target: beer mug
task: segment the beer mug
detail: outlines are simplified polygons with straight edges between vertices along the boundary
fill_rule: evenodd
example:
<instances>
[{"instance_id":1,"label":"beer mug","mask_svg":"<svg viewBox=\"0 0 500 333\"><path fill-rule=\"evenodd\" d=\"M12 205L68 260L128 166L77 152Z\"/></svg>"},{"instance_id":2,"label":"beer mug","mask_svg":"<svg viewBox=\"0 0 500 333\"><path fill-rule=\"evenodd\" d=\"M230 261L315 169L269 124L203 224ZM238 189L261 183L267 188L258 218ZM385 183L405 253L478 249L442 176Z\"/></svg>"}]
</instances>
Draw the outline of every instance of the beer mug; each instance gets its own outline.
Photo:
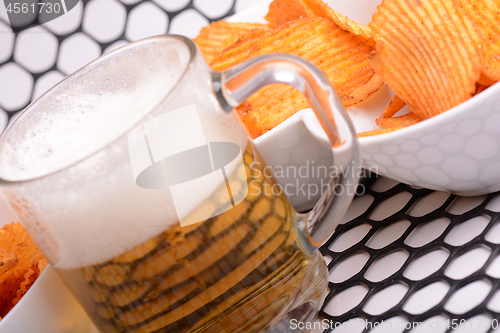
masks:
<instances>
[{"instance_id":1,"label":"beer mug","mask_svg":"<svg viewBox=\"0 0 500 333\"><path fill-rule=\"evenodd\" d=\"M240 332L287 331L291 320L313 320L324 299L327 289L327 269L317 247L331 236L355 193L359 160L356 135L341 103L323 73L307 61L290 55L278 54L254 58L222 73L211 71L192 41L181 36L164 35L135 42L105 55L72 74L30 105L8 128L0 139L0 175L2 190L27 231L76 297L101 332ZM309 213L301 214L294 210L257 151L233 108L261 88L271 83L285 83L301 91L309 101L330 140L333 152L332 179L318 203Z\"/></svg>"}]
</instances>

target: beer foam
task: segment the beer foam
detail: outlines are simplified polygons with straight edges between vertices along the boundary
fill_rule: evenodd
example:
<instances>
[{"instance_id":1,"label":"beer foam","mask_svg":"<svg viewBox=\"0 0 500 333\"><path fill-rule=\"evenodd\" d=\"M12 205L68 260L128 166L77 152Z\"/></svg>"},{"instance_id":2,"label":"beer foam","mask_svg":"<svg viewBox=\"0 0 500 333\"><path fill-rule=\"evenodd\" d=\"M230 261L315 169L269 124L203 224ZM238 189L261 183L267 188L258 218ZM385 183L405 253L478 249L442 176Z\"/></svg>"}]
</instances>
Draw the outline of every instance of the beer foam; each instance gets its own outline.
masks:
<instances>
[{"instance_id":1,"label":"beer foam","mask_svg":"<svg viewBox=\"0 0 500 333\"><path fill-rule=\"evenodd\" d=\"M181 42L161 45L152 44L136 50L122 51L118 57L101 60L71 76L34 103L7 131L0 145L0 178L14 183L4 185L3 190L29 233L52 265L65 269L84 267L105 262L135 247L156 236L178 221L171 194L168 190L143 189L136 185L129 157L127 135L144 121L187 104L195 104L198 109L205 136L208 141L231 141L245 149L248 142L235 116L227 114L219 107L206 74L206 65L198 55L194 66L182 80L184 86L176 86L189 62L190 56L188 48ZM215 188L213 184L199 191L211 194ZM193 205L193 209L202 202L201 196ZM162 101L171 89L171 95Z\"/></svg>"},{"instance_id":2,"label":"beer foam","mask_svg":"<svg viewBox=\"0 0 500 333\"><path fill-rule=\"evenodd\" d=\"M180 78L189 58L185 59L184 63L178 63L176 68L170 63L146 50L129 54L125 54L116 60L100 61L76 73L32 105L30 114L21 114L9 134L10 139L1 146L0 173L3 179L15 181L37 178L70 165L100 149L121 135L155 107Z\"/></svg>"}]
</instances>

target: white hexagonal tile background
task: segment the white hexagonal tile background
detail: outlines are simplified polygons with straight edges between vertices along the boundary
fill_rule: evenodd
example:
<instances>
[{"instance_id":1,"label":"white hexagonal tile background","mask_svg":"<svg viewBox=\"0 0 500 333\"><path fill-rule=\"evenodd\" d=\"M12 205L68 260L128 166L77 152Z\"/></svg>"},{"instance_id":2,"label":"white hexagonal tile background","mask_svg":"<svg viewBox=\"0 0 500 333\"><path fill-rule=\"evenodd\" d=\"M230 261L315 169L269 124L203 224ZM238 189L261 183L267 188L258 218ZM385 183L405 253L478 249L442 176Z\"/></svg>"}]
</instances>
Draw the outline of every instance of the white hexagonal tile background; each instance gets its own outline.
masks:
<instances>
[{"instance_id":1,"label":"white hexagonal tile background","mask_svg":"<svg viewBox=\"0 0 500 333\"><path fill-rule=\"evenodd\" d=\"M223 16L228 13L231 8L233 4L233 0L219 0L216 7L213 5L213 1L209 0L193 0L194 7L207 17L211 19L215 19Z\"/></svg>"},{"instance_id":2,"label":"white hexagonal tile background","mask_svg":"<svg viewBox=\"0 0 500 333\"><path fill-rule=\"evenodd\" d=\"M255 0L236 0L235 5L235 12L239 12L247 8L255 3Z\"/></svg>"},{"instance_id":3,"label":"white hexagonal tile background","mask_svg":"<svg viewBox=\"0 0 500 333\"><path fill-rule=\"evenodd\" d=\"M104 50L103 54L107 53L118 48L128 44L129 42L125 40L120 40L116 41L110 45Z\"/></svg>"},{"instance_id":4,"label":"white hexagonal tile background","mask_svg":"<svg viewBox=\"0 0 500 333\"><path fill-rule=\"evenodd\" d=\"M80 32L72 35L66 39L61 43L57 65L60 70L65 74L69 74L95 59L101 55L101 49L98 43L87 35Z\"/></svg>"},{"instance_id":5,"label":"white hexagonal tile background","mask_svg":"<svg viewBox=\"0 0 500 333\"><path fill-rule=\"evenodd\" d=\"M83 5L81 1L79 1L76 7L71 10L66 14L44 24L42 25L57 35L64 35L75 32L79 28L81 24L83 13Z\"/></svg>"},{"instance_id":6,"label":"white hexagonal tile background","mask_svg":"<svg viewBox=\"0 0 500 333\"><path fill-rule=\"evenodd\" d=\"M8 111L14 111L26 105L30 100L33 84L33 76L19 65L13 62L11 62L0 66L0 107Z\"/></svg>"},{"instance_id":7,"label":"white hexagonal tile background","mask_svg":"<svg viewBox=\"0 0 500 333\"><path fill-rule=\"evenodd\" d=\"M128 40L134 41L148 37L167 33L169 19L166 13L156 5L148 1L140 4L131 11L128 18L126 31L125 35Z\"/></svg>"},{"instance_id":8,"label":"white hexagonal tile background","mask_svg":"<svg viewBox=\"0 0 500 333\"><path fill-rule=\"evenodd\" d=\"M0 46L1 44L0 51L0 63L5 61L8 60L11 55L13 50L15 37L14 33L12 33L10 27L6 24L0 21Z\"/></svg>"},{"instance_id":9,"label":"white hexagonal tile background","mask_svg":"<svg viewBox=\"0 0 500 333\"><path fill-rule=\"evenodd\" d=\"M58 71L51 71L38 78L34 86L32 100L35 100L49 89L59 82L63 79L64 79L65 75Z\"/></svg>"},{"instance_id":10,"label":"white hexagonal tile background","mask_svg":"<svg viewBox=\"0 0 500 333\"><path fill-rule=\"evenodd\" d=\"M169 33L176 34L181 34L186 36L190 38L195 38L199 33L202 27L208 25L209 21L195 9L187 9L172 19L171 25Z\"/></svg>"},{"instance_id":11,"label":"white hexagonal tile background","mask_svg":"<svg viewBox=\"0 0 500 333\"><path fill-rule=\"evenodd\" d=\"M14 51L14 60L32 73L37 73L45 71L52 67L55 64L59 45L56 37L46 29L43 27L39 26L21 32L18 34Z\"/></svg>"},{"instance_id":12,"label":"white hexagonal tile background","mask_svg":"<svg viewBox=\"0 0 500 333\"><path fill-rule=\"evenodd\" d=\"M8 116L6 112L4 110L0 109L0 132L4 130L6 127L8 123Z\"/></svg>"},{"instance_id":13,"label":"white hexagonal tile background","mask_svg":"<svg viewBox=\"0 0 500 333\"><path fill-rule=\"evenodd\" d=\"M120 0L123 4L130 5L135 4L141 1L142 0Z\"/></svg>"},{"instance_id":14,"label":"white hexagonal tile background","mask_svg":"<svg viewBox=\"0 0 500 333\"><path fill-rule=\"evenodd\" d=\"M92 37L99 42L104 43L110 42L115 40L122 35L124 30L127 16L126 8L121 3L116 0L92 0L86 6L83 19L83 30Z\"/></svg>"},{"instance_id":15,"label":"white hexagonal tile background","mask_svg":"<svg viewBox=\"0 0 500 333\"><path fill-rule=\"evenodd\" d=\"M142 38L167 33L181 34L191 38L196 36L202 27L209 24L211 20L220 18L247 7L255 1L243 0L105 0L82 0L66 14L40 26L28 29L16 34L12 33L8 23L8 17L4 6L0 5L0 88L5 87L0 93L0 104L9 118L67 75L103 54Z\"/></svg>"}]
</instances>

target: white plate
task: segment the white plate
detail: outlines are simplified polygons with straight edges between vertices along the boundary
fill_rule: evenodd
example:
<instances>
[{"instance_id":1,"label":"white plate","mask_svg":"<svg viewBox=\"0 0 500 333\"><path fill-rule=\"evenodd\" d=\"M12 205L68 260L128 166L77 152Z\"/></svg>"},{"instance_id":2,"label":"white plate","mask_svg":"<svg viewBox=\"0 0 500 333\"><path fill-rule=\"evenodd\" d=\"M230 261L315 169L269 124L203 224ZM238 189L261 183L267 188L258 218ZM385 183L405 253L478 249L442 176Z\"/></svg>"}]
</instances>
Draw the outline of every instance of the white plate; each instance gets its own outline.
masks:
<instances>
[{"instance_id":1,"label":"white plate","mask_svg":"<svg viewBox=\"0 0 500 333\"><path fill-rule=\"evenodd\" d=\"M59 277L53 268L49 264L37 280L29 290L23 297L5 317L0 320L0 333L99 333L82 308ZM6 224L19 220L8 206L1 191L0 192L0 227Z\"/></svg>"},{"instance_id":2,"label":"white plate","mask_svg":"<svg viewBox=\"0 0 500 333\"><path fill-rule=\"evenodd\" d=\"M500 190L500 99L500 82L482 93L446 112L404 129L382 135L360 138L361 156L365 166L381 175L409 184L432 189L448 191L462 195L477 195ZM380 115L394 94L389 87L384 86L381 90L362 103L347 109L358 133L378 128L374 121ZM367 24L381 0L331 0L330 5L342 14ZM264 0L245 11L233 16L231 21L265 23L264 16L267 12L270 1ZM312 113L307 113L301 117L312 134L321 141L327 142L326 136ZM259 144L266 145L275 140L273 130L256 140ZM282 125L292 132L299 126L295 120L287 120Z\"/></svg>"}]
</instances>

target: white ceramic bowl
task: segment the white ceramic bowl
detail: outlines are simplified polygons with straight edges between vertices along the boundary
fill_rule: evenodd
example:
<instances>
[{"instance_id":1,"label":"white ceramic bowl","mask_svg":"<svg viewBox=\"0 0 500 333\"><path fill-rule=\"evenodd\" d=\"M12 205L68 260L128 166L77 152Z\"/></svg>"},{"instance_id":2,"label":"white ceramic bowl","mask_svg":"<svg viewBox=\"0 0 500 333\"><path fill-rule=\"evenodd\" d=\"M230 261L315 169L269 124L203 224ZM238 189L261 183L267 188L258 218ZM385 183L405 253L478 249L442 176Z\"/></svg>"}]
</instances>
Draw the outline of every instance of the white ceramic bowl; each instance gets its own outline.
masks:
<instances>
[{"instance_id":1,"label":"white ceramic bowl","mask_svg":"<svg viewBox=\"0 0 500 333\"><path fill-rule=\"evenodd\" d=\"M478 195L500 190L500 82L480 94L450 110L412 126L393 132L381 135L360 138L361 156L365 167L382 175L402 182L421 187L447 191L462 195ZM375 124L375 120L382 112L394 94L388 87L384 86L381 90L362 103L347 109L358 133L378 128ZM380 0L358 0L354 1L330 0L329 5L343 14L364 24L368 23ZM282 132L292 133L303 126L291 118L281 125L279 131L273 130L255 140L261 151L271 151L270 147L277 146L276 140L287 135ZM264 22L263 17L267 12L270 0L263 0L248 10L233 16L232 21L249 22ZM326 145L326 136L312 113L302 111L301 119L313 136ZM264 154L264 158L269 157L273 165L273 154L268 155ZM288 150L288 155L293 156L293 150Z\"/></svg>"}]
</instances>

